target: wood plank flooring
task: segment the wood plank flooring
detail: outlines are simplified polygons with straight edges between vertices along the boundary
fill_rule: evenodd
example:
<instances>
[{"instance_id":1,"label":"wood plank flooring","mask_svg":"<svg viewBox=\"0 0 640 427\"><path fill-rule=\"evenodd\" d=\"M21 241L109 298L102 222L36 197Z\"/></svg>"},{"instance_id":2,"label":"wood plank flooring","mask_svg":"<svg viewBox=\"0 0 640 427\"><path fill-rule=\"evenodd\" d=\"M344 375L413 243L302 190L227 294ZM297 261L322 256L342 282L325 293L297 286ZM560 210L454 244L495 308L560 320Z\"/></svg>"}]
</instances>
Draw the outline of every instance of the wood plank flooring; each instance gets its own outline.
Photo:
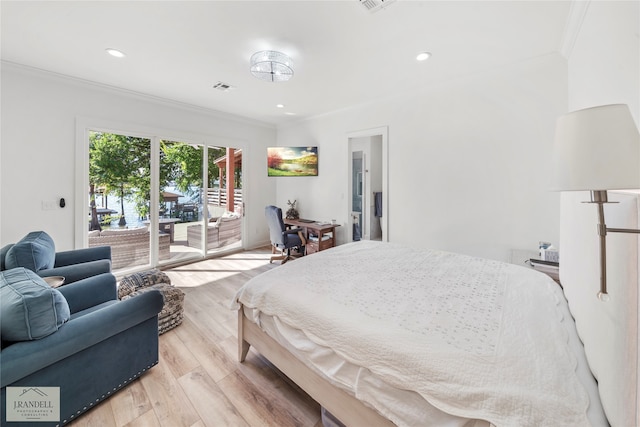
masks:
<instances>
[{"instance_id":1,"label":"wood plank flooring","mask_svg":"<svg viewBox=\"0 0 640 427\"><path fill-rule=\"evenodd\" d=\"M111 427L134 426L166 427L247 426L257 427L272 426L297 426L322 427L319 405L260 356L251 350L244 364L237 363L237 313L229 308L233 295L248 279L271 268L277 268L278 263L269 264L270 248L262 250L248 251L165 270L174 284L185 292L185 310L183 324L160 336L160 362L146 374L70 424L74 427L90 426Z\"/></svg>"}]
</instances>

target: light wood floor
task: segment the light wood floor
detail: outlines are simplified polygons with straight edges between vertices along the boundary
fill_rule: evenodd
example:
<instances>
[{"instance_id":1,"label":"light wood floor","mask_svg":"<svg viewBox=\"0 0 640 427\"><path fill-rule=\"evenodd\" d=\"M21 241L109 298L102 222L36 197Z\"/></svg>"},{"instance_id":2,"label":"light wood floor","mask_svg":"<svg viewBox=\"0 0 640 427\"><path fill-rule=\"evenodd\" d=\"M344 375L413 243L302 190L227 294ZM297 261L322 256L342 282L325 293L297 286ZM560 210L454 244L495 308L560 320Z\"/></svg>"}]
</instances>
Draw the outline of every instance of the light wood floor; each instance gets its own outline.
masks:
<instances>
[{"instance_id":1,"label":"light wood floor","mask_svg":"<svg viewBox=\"0 0 640 427\"><path fill-rule=\"evenodd\" d=\"M237 312L229 309L233 295L248 279L271 268L277 268L278 262L269 265L270 249L239 253L166 270L173 283L185 292L185 311L183 324L160 336L160 363L137 380L70 424L74 427L87 426L163 426L170 427L191 426L195 427L212 426L298 426L321 427L320 406L301 390L281 375L265 360L252 351L243 364L237 363L237 342L236 338Z\"/></svg>"}]
</instances>

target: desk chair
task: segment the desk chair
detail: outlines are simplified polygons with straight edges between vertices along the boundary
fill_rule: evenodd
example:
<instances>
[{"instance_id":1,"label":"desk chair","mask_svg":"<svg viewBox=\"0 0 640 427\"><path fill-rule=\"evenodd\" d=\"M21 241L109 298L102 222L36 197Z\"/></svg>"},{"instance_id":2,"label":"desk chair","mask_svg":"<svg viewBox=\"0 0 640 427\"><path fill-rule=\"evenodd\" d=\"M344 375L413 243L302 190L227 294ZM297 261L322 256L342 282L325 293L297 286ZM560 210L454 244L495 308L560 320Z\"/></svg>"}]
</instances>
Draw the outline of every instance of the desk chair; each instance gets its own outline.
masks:
<instances>
[{"instance_id":1,"label":"desk chair","mask_svg":"<svg viewBox=\"0 0 640 427\"><path fill-rule=\"evenodd\" d=\"M291 249L297 247L300 254L304 255L304 248L306 241L303 235L301 228L294 228L290 229L286 228L282 218L282 210L275 206L270 205L265 208L265 214L269 228L272 247L272 253L275 254L276 250L280 250L282 254L272 256L270 262L277 260L282 260L281 265L294 257L291 253Z\"/></svg>"}]
</instances>

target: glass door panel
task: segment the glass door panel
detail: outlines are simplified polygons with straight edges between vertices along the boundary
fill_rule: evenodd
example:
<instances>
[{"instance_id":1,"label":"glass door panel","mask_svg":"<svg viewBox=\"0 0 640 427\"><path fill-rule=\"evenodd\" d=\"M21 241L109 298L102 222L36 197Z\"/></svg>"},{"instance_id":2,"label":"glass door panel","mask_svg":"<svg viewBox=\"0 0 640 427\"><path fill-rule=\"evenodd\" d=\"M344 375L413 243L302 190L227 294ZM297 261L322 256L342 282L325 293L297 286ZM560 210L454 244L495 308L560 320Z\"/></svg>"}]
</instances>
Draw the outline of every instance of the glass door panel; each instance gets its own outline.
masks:
<instances>
[{"instance_id":1,"label":"glass door panel","mask_svg":"<svg viewBox=\"0 0 640 427\"><path fill-rule=\"evenodd\" d=\"M206 237L206 250L208 254L241 247L242 235L243 200L242 195L242 150L229 147L209 147L208 154L208 169L209 173L206 194L208 217Z\"/></svg>"},{"instance_id":2,"label":"glass door panel","mask_svg":"<svg viewBox=\"0 0 640 427\"><path fill-rule=\"evenodd\" d=\"M98 246L112 246L112 268L116 273L133 268L150 265L150 234L147 228L148 220L150 177L150 161L151 141L146 138L91 131L89 135L89 198L88 239L89 247Z\"/></svg>"},{"instance_id":3,"label":"glass door panel","mask_svg":"<svg viewBox=\"0 0 640 427\"><path fill-rule=\"evenodd\" d=\"M158 242L159 253L158 260L160 264L173 263L201 257L203 254L198 235L202 227L204 210L202 197L203 179L203 157L206 148L202 145L174 141L160 140L159 179L159 217L156 222L159 229Z\"/></svg>"}]
</instances>

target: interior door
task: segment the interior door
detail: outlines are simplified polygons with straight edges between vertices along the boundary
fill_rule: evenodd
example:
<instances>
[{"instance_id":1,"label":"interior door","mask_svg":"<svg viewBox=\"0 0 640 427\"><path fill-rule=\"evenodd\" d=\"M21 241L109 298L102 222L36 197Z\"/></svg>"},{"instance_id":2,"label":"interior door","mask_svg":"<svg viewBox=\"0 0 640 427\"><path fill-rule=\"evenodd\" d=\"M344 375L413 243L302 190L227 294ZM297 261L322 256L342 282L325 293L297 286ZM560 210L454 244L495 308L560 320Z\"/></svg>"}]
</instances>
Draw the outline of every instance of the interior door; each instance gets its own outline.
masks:
<instances>
[{"instance_id":1,"label":"interior door","mask_svg":"<svg viewBox=\"0 0 640 427\"><path fill-rule=\"evenodd\" d=\"M383 223L382 218L384 201L383 160L383 149L382 138L379 134L363 137L350 139L350 168L351 172L350 177L350 205L351 209L350 216L352 224L352 240L383 240Z\"/></svg>"},{"instance_id":2,"label":"interior door","mask_svg":"<svg viewBox=\"0 0 640 427\"><path fill-rule=\"evenodd\" d=\"M363 231L366 230L365 224L366 218L366 213L364 208L366 205L365 195L366 179L365 175L366 171L365 166L365 153L361 150L351 152L352 171L351 202L352 232L352 240L357 241L369 238L363 235Z\"/></svg>"}]
</instances>

